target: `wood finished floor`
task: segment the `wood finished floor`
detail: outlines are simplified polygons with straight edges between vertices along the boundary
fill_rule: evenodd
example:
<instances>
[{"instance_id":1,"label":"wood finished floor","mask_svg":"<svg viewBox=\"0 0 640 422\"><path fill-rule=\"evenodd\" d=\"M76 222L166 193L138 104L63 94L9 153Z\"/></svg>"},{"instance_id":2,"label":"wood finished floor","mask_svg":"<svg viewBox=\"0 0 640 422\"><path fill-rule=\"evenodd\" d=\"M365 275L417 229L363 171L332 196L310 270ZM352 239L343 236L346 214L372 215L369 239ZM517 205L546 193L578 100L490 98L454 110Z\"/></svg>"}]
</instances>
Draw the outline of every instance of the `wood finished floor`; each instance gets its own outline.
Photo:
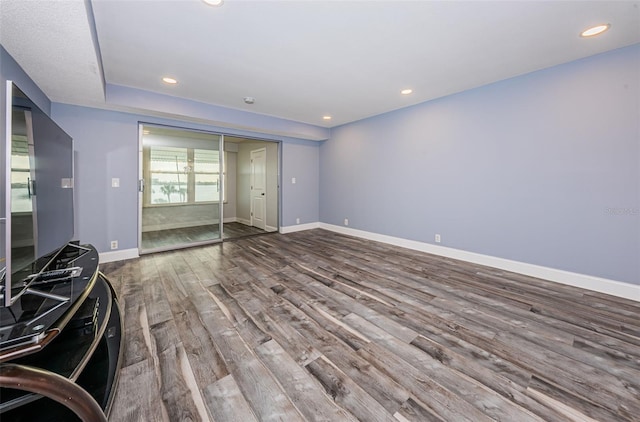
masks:
<instances>
[{"instance_id":1,"label":"wood finished floor","mask_svg":"<svg viewBox=\"0 0 640 422\"><path fill-rule=\"evenodd\" d=\"M163 248L178 245L183 245L198 242L211 241L219 238L219 224L213 224L184 228L154 231L142 233L142 249L146 250L158 248ZM227 240L267 233L266 231L261 229L236 222L231 223L224 223L223 234L223 239Z\"/></svg>"},{"instance_id":2,"label":"wood finished floor","mask_svg":"<svg viewBox=\"0 0 640 422\"><path fill-rule=\"evenodd\" d=\"M110 421L385 421L640 421L640 303L489 268L345 236L318 229L285 235L277 234L242 239L235 242L145 256L140 259L101 266L116 288L125 314L125 356Z\"/></svg>"}]
</instances>

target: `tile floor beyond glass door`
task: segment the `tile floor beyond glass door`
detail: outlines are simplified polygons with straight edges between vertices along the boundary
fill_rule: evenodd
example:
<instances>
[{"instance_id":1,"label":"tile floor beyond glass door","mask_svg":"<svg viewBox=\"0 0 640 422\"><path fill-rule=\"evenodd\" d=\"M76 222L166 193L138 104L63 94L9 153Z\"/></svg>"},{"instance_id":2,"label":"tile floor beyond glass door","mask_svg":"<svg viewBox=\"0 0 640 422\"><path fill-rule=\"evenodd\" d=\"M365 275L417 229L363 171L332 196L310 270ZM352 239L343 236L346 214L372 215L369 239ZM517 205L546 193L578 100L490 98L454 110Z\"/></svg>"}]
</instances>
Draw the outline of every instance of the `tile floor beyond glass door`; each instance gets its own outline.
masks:
<instances>
[{"instance_id":1,"label":"tile floor beyond glass door","mask_svg":"<svg viewBox=\"0 0 640 422\"><path fill-rule=\"evenodd\" d=\"M142 250L148 250L173 246L180 246L191 243L196 243L218 239L219 237L219 224L212 224L185 228L164 230L145 232L142 233ZM259 234L267 233L264 230L254 227L235 222L233 223L224 223L224 239L232 239Z\"/></svg>"}]
</instances>

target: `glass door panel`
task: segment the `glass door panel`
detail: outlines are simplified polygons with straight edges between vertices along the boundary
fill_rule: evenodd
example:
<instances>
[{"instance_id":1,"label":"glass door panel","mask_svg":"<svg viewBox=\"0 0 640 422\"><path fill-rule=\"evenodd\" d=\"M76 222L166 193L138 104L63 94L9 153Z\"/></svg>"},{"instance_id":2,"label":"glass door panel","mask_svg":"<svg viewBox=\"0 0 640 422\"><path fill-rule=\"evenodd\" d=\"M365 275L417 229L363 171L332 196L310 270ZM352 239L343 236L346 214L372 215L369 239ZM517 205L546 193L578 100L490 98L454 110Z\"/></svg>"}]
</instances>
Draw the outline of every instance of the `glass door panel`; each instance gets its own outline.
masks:
<instances>
[{"instance_id":1,"label":"glass door panel","mask_svg":"<svg viewBox=\"0 0 640 422\"><path fill-rule=\"evenodd\" d=\"M140 248L142 253L176 248L220 241L222 228L221 223L222 219L221 182L222 176L221 135L184 129L151 125L141 125L141 176L143 188L140 194L141 211L140 224Z\"/></svg>"}]
</instances>

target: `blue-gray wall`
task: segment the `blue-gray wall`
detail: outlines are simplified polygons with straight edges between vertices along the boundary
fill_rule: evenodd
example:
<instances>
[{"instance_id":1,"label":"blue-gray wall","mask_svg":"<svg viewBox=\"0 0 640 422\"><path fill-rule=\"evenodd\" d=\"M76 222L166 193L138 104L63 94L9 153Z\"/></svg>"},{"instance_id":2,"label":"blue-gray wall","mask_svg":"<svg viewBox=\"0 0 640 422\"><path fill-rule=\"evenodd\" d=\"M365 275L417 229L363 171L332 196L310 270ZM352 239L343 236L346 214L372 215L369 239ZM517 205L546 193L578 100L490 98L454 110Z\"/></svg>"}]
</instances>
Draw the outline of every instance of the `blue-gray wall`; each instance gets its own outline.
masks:
<instances>
[{"instance_id":1,"label":"blue-gray wall","mask_svg":"<svg viewBox=\"0 0 640 422\"><path fill-rule=\"evenodd\" d=\"M640 46L636 45L335 128L324 144L270 135L266 139L283 140L281 226L318 221L339 225L348 217L353 228L431 243L435 233L441 234L444 246L606 278L640 284ZM4 82L12 78L43 110L51 110L53 119L75 139L77 152L77 238L107 252L110 240L119 239L120 249L137 248L137 122L144 121L251 136L260 134L151 117L52 103L0 46L0 117L4 129ZM287 130L287 123L268 122L270 131ZM110 188L111 177L121 178L121 188Z\"/></svg>"},{"instance_id":2,"label":"blue-gray wall","mask_svg":"<svg viewBox=\"0 0 640 422\"><path fill-rule=\"evenodd\" d=\"M282 184L283 198L296 198L295 202L288 200L282 210L282 218L285 222L284 226L292 226L296 224L296 218L300 218L300 224L314 223L319 221L319 151L318 144L309 145L311 141L290 143L283 144L283 163L287 163L282 170ZM292 183L292 178L296 178L296 184Z\"/></svg>"},{"instance_id":3,"label":"blue-gray wall","mask_svg":"<svg viewBox=\"0 0 640 422\"><path fill-rule=\"evenodd\" d=\"M119 240L119 249L137 248L138 228L137 188L138 172L138 121L212 131L240 136L256 137L282 142L282 173L297 175L298 184L281 186L280 226L293 226L297 217L303 222L317 222L319 218L318 206L319 190L318 176L319 142L290 137L295 134L312 139L325 139L329 133L328 129L293 121L224 108L123 87L111 86L107 93L112 103L149 108L150 115L108 111L51 102L8 53L0 45L0 75L2 82L0 89L0 117L4 134L5 120L5 83L7 79L15 81L23 91L74 138L76 165L75 184L76 228L75 238L84 243L92 243L101 252L110 251L110 240ZM189 116L183 121L157 117L158 114L175 114ZM111 188L112 177L120 178L120 188ZM203 124L203 120L220 121L222 126Z\"/></svg>"},{"instance_id":4,"label":"blue-gray wall","mask_svg":"<svg viewBox=\"0 0 640 422\"><path fill-rule=\"evenodd\" d=\"M338 225L347 217L352 228L434 244L435 233L442 235L442 246L636 284L640 284L640 47L636 45L533 73L335 128L320 150L320 218L322 222Z\"/></svg>"},{"instance_id":5,"label":"blue-gray wall","mask_svg":"<svg viewBox=\"0 0 640 422\"><path fill-rule=\"evenodd\" d=\"M0 91L2 102L1 106L3 127L4 129L5 107L5 85L7 80L10 80L17 84L24 93L37 105L46 113L50 114L51 102L42 91L24 71L20 66L6 50L0 44L0 77L2 84Z\"/></svg>"},{"instance_id":6,"label":"blue-gray wall","mask_svg":"<svg viewBox=\"0 0 640 422\"><path fill-rule=\"evenodd\" d=\"M101 252L109 251L110 240L118 240L120 249L138 248L138 198L137 191L138 169L138 122L155 123L232 134L238 136L249 136L282 141L282 173L289 173L293 168L302 182L294 186L301 189L291 189L286 185L281 188L282 195L281 226L293 225L297 215L306 221L318 221L318 202L319 192L318 177L319 143L271 135L263 135L196 123L171 120L148 116L52 103L52 118L74 138L76 153L77 236L83 243L91 243ZM120 178L120 188L112 188L110 180L115 177ZM300 203L316 205L300 207Z\"/></svg>"}]
</instances>

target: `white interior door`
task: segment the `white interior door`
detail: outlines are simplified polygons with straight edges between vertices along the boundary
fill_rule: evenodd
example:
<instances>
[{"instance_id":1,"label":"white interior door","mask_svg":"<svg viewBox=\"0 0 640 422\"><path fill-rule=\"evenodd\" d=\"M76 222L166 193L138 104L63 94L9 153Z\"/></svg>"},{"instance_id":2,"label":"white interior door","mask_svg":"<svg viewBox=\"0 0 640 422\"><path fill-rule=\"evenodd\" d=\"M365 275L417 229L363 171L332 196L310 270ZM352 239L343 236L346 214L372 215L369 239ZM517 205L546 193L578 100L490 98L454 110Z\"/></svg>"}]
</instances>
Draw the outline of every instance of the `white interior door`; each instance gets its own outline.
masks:
<instances>
[{"instance_id":1,"label":"white interior door","mask_svg":"<svg viewBox=\"0 0 640 422\"><path fill-rule=\"evenodd\" d=\"M251 165L250 180L251 225L266 230L266 148L261 148L250 152Z\"/></svg>"}]
</instances>

